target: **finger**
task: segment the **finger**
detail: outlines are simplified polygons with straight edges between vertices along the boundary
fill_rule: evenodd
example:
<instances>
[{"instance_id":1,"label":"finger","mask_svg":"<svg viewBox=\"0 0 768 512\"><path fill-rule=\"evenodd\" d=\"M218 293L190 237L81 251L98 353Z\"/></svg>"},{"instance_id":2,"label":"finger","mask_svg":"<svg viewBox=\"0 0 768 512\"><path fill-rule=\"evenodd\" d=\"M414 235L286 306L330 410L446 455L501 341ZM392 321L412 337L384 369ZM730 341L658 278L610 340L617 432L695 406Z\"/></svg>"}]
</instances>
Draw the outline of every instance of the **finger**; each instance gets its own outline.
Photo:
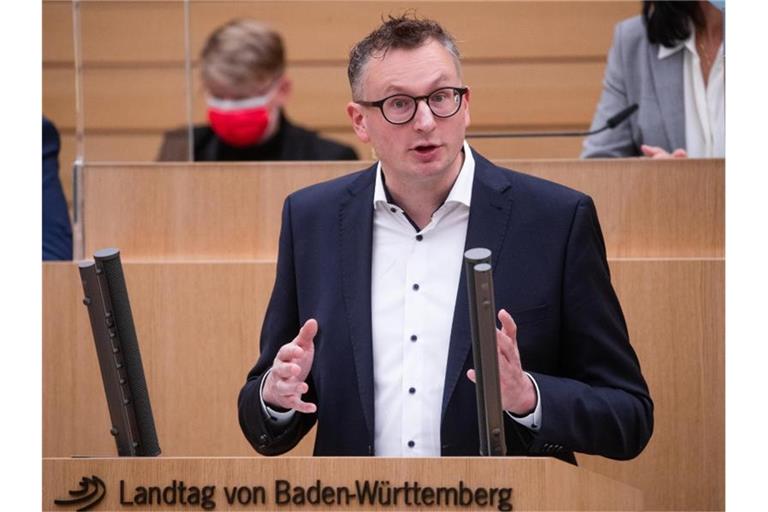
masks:
<instances>
[{"instance_id":1,"label":"finger","mask_svg":"<svg viewBox=\"0 0 768 512\"><path fill-rule=\"evenodd\" d=\"M286 391L285 382L275 376L274 371L270 371L264 384L262 396L266 404L287 408L289 407L286 397ZM293 388L295 391L295 382ZM295 393L292 395L296 396Z\"/></svg>"},{"instance_id":2,"label":"finger","mask_svg":"<svg viewBox=\"0 0 768 512\"><path fill-rule=\"evenodd\" d=\"M295 340L297 345L303 348L307 348L311 347L314 338L318 330L318 325L316 319L308 319L304 324L300 330Z\"/></svg>"},{"instance_id":3,"label":"finger","mask_svg":"<svg viewBox=\"0 0 768 512\"><path fill-rule=\"evenodd\" d=\"M679 148L672 153L672 157L679 158L687 158L687 153L685 149Z\"/></svg>"},{"instance_id":4,"label":"finger","mask_svg":"<svg viewBox=\"0 0 768 512\"><path fill-rule=\"evenodd\" d=\"M498 318L502 325L502 331L510 338L516 343L517 327L513 319L509 313L505 309L501 309L498 314Z\"/></svg>"},{"instance_id":5,"label":"finger","mask_svg":"<svg viewBox=\"0 0 768 512\"><path fill-rule=\"evenodd\" d=\"M503 364L512 364L514 357L514 347L510 338L501 330L497 329L496 331L497 351L500 365Z\"/></svg>"},{"instance_id":6,"label":"finger","mask_svg":"<svg viewBox=\"0 0 768 512\"><path fill-rule=\"evenodd\" d=\"M285 398L296 397L300 396L308 391L308 387L307 383L288 380L289 381L278 380L274 382L274 388L277 395Z\"/></svg>"},{"instance_id":7,"label":"finger","mask_svg":"<svg viewBox=\"0 0 768 512\"><path fill-rule=\"evenodd\" d=\"M497 335L497 344L502 357L511 365L519 368L521 366L517 341L517 326L510 314L505 309L499 311L498 316L502 326L501 336Z\"/></svg>"},{"instance_id":8,"label":"finger","mask_svg":"<svg viewBox=\"0 0 768 512\"><path fill-rule=\"evenodd\" d=\"M310 414L316 412L317 406L313 403L309 402L305 402L297 398L291 402L290 407L295 410L303 413Z\"/></svg>"},{"instance_id":9,"label":"finger","mask_svg":"<svg viewBox=\"0 0 768 512\"><path fill-rule=\"evenodd\" d=\"M652 146L643 144L642 146L641 144L641 150L644 155L648 157L652 157L659 153L664 151L659 147Z\"/></svg>"},{"instance_id":10,"label":"finger","mask_svg":"<svg viewBox=\"0 0 768 512\"><path fill-rule=\"evenodd\" d=\"M300 358L304 353L305 350L293 343L289 343L282 346L279 350L276 357L276 361L287 363L291 362L292 360Z\"/></svg>"},{"instance_id":11,"label":"finger","mask_svg":"<svg viewBox=\"0 0 768 512\"><path fill-rule=\"evenodd\" d=\"M300 366L294 363L282 362L278 361L273 365L272 372L277 377L284 380L292 378L298 375L301 370Z\"/></svg>"},{"instance_id":12,"label":"finger","mask_svg":"<svg viewBox=\"0 0 768 512\"><path fill-rule=\"evenodd\" d=\"M476 383L476 374L474 369L469 369L466 374L468 378L468 379L474 383Z\"/></svg>"}]
</instances>

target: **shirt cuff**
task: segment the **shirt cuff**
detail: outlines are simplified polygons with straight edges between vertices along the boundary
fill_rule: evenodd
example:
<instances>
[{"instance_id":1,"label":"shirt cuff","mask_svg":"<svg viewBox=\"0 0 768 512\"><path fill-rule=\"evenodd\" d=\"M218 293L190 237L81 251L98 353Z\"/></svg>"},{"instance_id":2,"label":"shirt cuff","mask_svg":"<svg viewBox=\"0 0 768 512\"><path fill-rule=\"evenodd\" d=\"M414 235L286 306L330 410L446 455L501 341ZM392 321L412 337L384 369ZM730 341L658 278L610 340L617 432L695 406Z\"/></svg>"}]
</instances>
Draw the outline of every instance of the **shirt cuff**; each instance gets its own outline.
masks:
<instances>
[{"instance_id":1,"label":"shirt cuff","mask_svg":"<svg viewBox=\"0 0 768 512\"><path fill-rule=\"evenodd\" d=\"M272 420L272 424L275 426L280 427L287 425L295 413L294 408L284 412L277 411L267 406L263 399L263 386L271 370L271 367L265 374L261 382L259 394L260 401L263 413Z\"/></svg>"},{"instance_id":2,"label":"shirt cuff","mask_svg":"<svg viewBox=\"0 0 768 512\"><path fill-rule=\"evenodd\" d=\"M508 411L505 411L510 418L519 424L520 424L535 432L539 431L541 427L541 405L539 389L536 381L528 372L524 372L533 383L536 393L536 405L533 412L523 417L516 416Z\"/></svg>"}]
</instances>

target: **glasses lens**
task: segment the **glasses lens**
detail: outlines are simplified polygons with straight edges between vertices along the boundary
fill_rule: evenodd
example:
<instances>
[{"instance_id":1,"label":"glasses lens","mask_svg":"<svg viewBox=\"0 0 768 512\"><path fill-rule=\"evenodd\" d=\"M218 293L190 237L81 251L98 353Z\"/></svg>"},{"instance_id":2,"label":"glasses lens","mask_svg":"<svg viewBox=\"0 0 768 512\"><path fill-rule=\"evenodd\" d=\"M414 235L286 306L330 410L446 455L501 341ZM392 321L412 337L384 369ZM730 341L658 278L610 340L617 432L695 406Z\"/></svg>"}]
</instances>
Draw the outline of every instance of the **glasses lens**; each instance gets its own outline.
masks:
<instances>
[{"instance_id":1,"label":"glasses lens","mask_svg":"<svg viewBox=\"0 0 768 512\"><path fill-rule=\"evenodd\" d=\"M408 121L412 117L415 107L415 102L413 98L403 95L399 95L388 98L382 105L382 110L385 117L392 123L400 123Z\"/></svg>"},{"instance_id":2,"label":"glasses lens","mask_svg":"<svg viewBox=\"0 0 768 512\"><path fill-rule=\"evenodd\" d=\"M453 115L458 111L461 101L461 94L453 88L444 88L436 91L431 94L428 99L430 108L435 115L441 117L448 117Z\"/></svg>"}]
</instances>

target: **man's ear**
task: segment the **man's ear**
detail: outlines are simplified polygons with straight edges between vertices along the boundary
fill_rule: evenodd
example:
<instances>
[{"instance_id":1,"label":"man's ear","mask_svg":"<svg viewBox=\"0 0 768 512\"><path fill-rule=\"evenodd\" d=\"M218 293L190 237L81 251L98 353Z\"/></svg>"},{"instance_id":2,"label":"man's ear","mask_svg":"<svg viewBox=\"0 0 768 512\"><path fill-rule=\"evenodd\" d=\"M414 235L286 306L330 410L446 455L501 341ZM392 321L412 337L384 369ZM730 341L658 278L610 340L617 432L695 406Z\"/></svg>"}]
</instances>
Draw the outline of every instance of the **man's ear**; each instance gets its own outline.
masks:
<instances>
[{"instance_id":1,"label":"man's ear","mask_svg":"<svg viewBox=\"0 0 768 512\"><path fill-rule=\"evenodd\" d=\"M286 104L291 95L292 91L292 81L286 76L284 76L279 79L280 81L277 87L275 101L278 105L282 106Z\"/></svg>"},{"instance_id":2,"label":"man's ear","mask_svg":"<svg viewBox=\"0 0 768 512\"><path fill-rule=\"evenodd\" d=\"M351 120L353 129L360 140L365 143L370 142L370 137L367 130L366 121L362 111L362 107L358 104L354 102L348 102L346 109L347 113Z\"/></svg>"}]
</instances>

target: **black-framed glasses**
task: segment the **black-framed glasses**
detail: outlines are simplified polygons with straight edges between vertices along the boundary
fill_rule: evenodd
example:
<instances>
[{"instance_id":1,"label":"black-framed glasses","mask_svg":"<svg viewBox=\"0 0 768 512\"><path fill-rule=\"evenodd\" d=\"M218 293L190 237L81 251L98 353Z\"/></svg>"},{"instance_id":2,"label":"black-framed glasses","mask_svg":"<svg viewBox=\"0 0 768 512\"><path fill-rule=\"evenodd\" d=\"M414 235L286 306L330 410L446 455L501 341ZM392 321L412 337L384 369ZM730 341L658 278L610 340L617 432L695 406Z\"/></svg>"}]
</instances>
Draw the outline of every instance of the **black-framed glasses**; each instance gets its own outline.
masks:
<instances>
[{"instance_id":1,"label":"black-framed glasses","mask_svg":"<svg viewBox=\"0 0 768 512\"><path fill-rule=\"evenodd\" d=\"M456 114L461 106L463 96L469 89L465 87L443 87L423 96L416 97L404 94L396 94L377 101L356 101L361 105L379 108L383 116L389 123L399 125L408 123L414 118L419 101L426 100L429 109L436 117L447 118Z\"/></svg>"}]
</instances>

